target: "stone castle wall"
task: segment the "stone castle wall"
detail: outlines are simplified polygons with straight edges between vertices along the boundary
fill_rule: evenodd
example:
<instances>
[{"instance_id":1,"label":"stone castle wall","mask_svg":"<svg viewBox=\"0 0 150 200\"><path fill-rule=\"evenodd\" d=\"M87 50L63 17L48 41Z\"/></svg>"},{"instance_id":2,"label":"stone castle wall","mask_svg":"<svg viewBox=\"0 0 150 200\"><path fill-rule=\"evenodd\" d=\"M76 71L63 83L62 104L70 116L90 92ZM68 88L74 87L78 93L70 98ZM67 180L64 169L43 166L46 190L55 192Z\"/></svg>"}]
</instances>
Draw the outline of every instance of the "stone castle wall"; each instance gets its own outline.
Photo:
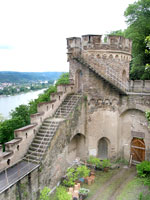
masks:
<instances>
[{"instance_id":1,"label":"stone castle wall","mask_svg":"<svg viewBox=\"0 0 150 200\"><path fill-rule=\"evenodd\" d=\"M70 64L70 77L75 85L76 91L81 91L86 95L88 100L87 113L87 127L88 149L89 155L99 156L99 143L101 139L106 141L108 148L108 158L117 159L115 158L121 157L129 160L130 156L131 140L136 137L138 138L142 137L145 143L146 149L145 159L150 160L150 133L145 116L145 111L150 110L150 80L142 81L128 81L129 75L129 64L131 57L131 41L117 36L108 36L107 44L101 43L101 36L87 35L80 38L68 38L68 60ZM118 91L113 83L109 83L95 71L92 69L96 69L97 65L101 74L108 66L111 68L118 74L119 79L123 82L124 80L122 75L124 70L126 71L125 76L126 76L125 80L127 84L128 88L127 92L123 94ZM82 57L84 61L73 59L77 57Z\"/></svg>"},{"instance_id":2,"label":"stone castle wall","mask_svg":"<svg viewBox=\"0 0 150 200\"><path fill-rule=\"evenodd\" d=\"M18 129L14 131L14 136L16 138L4 144L5 146L5 152L3 152L3 149L1 144L0 147L0 171L8 168L15 164L23 158L26 153L36 134L43 121L48 117L52 117L55 112L67 95L73 92L74 90L74 85L70 84L68 85L61 85L57 87L57 93L55 93L51 94L51 100L52 101L48 102L39 103L37 108L38 112L39 113L33 114L32 114L30 118L31 124L27 126Z\"/></svg>"},{"instance_id":3,"label":"stone castle wall","mask_svg":"<svg viewBox=\"0 0 150 200\"><path fill-rule=\"evenodd\" d=\"M86 135L86 104L82 98L78 105L74 111L70 116L68 120L62 121L60 125L58 130L57 130L44 158L39 168L34 170L19 181L11 187L3 192L0 196L0 200L6 200L11 198L11 200L16 200L16 198L23 200L37 200L39 196L40 191L46 186L52 188L59 182L61 177L65 174L67 168L72 165L72 161L75 160L78 155L83 159L87 158L88 154L86 140L85 141ZM72 145L69 144L76 139L78 137L78 141L82 143L82 147L71 149ZM83 143L82 138L85 138ZM84 154L82 153L84 148ZM77 145L77 143L74 144ZM81 139L80 137L81 134Z\"/></svg>"}]
</instances>

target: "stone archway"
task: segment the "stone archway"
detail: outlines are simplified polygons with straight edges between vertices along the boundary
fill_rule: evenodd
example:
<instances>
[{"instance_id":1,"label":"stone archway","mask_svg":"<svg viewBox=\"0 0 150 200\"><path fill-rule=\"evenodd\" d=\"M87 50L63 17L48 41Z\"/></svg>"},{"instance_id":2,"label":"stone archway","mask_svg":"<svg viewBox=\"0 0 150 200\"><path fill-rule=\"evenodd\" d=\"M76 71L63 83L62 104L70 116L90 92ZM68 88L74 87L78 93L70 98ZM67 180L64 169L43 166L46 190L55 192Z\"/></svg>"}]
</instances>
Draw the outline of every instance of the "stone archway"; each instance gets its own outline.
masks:
<instances>
[{"instance_id":1,"label":"stone archway","mask_svg":"<svg viewBox=\"0 0 150 200\"><path fill-rule=\"evenodd\" d=\"M77 70L76 73L76 78L75 83L77 92L82 92L83 88L82 78L83 74L81 70Z\"/></svg>"},{"instance_id":2,"label":"stone archway","mask_svg":"<svg viewBox=\"0 0 150 200\"><path fill-rule=\"evenodd\" d=\"M145 117L144 106L143 107L139 105L133 105L131 108L130 106L127 110L127 107L122 110L119 121L119 132L120 134L118 136L119 142L119 146L118 148L120 152L122 152L124 159L129 160L130 158L130 156L133 152L133 160L137 161L135 162L140 162L140 160L142 160L147 159L149 154L148 153L146 149L146 148L149 144L149 139L148 141L149 136L149 132L146 119ZM143 142L143 146L141 146L142 144ZM137 106L137 110L136 108ZM133 139L134 137L134 141ZM143 151L143 155L142 153Z\"/></svg>"},{"instance_id":3,"label":"stone archway","mask_svg":"<svg viewBox=\"0 0 150 200\"><path fill-rule=\"evenodd\" d=\"M103 159L107 159L109 156L109 144L110 144L109 140L105 137L104 137L100 139L98 143L98 157L103 160Z\"/></svg>"},{"instance_id":4,"label":"stone archway","mask_svg":"<svg viewBox=\"0 0 150 200\"><path fill-rule=\"evenodd\" d=\"M81 159L84 159L86 156L85 138L85 136L79 133L75 135L72 139L68 146L68 158L69 162L71 162L77 158L77 157Z\"/></svg>"}]
</instances>

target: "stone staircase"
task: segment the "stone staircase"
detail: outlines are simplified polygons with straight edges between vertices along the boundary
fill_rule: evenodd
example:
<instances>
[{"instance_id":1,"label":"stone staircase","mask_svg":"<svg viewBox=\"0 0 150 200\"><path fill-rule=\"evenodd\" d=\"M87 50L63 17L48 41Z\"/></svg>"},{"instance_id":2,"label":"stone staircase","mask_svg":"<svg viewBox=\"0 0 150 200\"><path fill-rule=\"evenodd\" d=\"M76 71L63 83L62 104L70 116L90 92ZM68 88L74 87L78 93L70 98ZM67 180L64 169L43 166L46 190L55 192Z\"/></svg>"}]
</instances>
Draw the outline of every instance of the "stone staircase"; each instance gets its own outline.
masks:
<instances>
[{"instance_id":1,"label":"stone staircase","mask_svg":"<svg viewBox=\"0 0 150 200\"><path fill-rule=\"evenodd\" d=\"M71 94L73 95L68 95L62 103L58 108L55 113L53 117L54 118L49 118L45 120L44 121L43 123L30 146L24 159L25 160L29 162L38 163L38 165L41 161L46 151L49 146L54 135L59 126L60 122L61 122L69 117L69 114L74 110L82 96L83 95L77 94Z\"/></svg>"},{"instance_id":2,"label":"stone staircase","mask_svg":"<svg viewBox=\"0 0 150 200\"><path fill-rule=\"evenodd\" d=\"M87 67L99 76L106 82L107 82L112 85L114 89L118 90L121 94L125 94L126 96L128 89L128 85L122 82L121 78L120 80L116 73L111 67L107 66L107 67L99 60L95 58L90 58L87 60L86 60L80 56L81 57L77 56L79 57L74 57L72 58L81 64Z\"/></svg>"},{"instance_id":3,"label":"stone staircase","mask_svg":"<svg viewBox=\"0 0 150 200\"><path fill-rule=\"evenodd\" d=\"M65 119L69 117L69 114L73 111L76 106L78 102L81 98L82 95L80 94L75 94L73 95L68 95L61 105L57 110L55 114L54 113L54 118L65 118Z\"/></svg>"}]
</instances>

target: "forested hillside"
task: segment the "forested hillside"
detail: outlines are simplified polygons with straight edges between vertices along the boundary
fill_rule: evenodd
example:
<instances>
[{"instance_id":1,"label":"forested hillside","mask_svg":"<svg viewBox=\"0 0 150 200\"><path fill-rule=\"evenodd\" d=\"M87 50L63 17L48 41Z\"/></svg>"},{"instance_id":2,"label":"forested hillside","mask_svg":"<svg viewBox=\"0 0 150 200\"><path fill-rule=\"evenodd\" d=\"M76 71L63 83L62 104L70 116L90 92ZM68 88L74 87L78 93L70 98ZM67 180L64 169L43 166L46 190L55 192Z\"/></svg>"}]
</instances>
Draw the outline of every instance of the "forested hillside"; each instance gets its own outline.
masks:
<instances>
[{"instance_id":1,"label":"forested hillside","mask_svg":"<svg viewBox=\"0 0 150 200\"><path fill-rule=\"evenodd\" d=\"M4 71L0 71L0 83L8 82L15 83L23 83L31 81L44 81L49 80L53 81L59 78L59 76L63 73L61 72L20 72Z\"/></svg>"}]
</instances>

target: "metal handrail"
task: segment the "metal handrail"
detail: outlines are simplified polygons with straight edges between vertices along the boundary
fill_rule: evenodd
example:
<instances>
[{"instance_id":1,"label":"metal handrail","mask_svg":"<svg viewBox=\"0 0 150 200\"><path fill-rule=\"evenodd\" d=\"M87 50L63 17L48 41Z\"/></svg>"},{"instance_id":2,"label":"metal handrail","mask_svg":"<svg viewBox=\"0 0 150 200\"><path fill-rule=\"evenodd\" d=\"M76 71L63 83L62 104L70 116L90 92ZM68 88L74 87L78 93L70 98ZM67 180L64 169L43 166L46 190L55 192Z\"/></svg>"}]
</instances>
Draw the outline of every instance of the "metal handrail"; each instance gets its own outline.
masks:
<instances>
[{"instance_id":1,"label":"metal handrail","mask_svg":"<svg viewBox=\"0 0 150 200\"><path fill-rule=\"evenodd\" d=\"M69 104L72 105L72 104L70 104L73 99L74 97L73 95L70 100L69 98L69 100L66 105L67 107ZM60 114L62 116L61 108L60 106L60 110L57 111L56 114ZM73 109L71 107L69 110L69 112ZM70 113L68 113L67 118L68 116Z\"/></svg>"},{"instance_id":2,"label":"metal handrail","mask_svg":"<svg viewBox=\"0 0 150 200\"><path fill-rule=\"evenodd\" d=\"M12 183L12 182L18 178L18 177L20 177L15 175L18 174L18 171L9 176L8 177L7 172L8 168L6 169L3 170L3 171L5 174L5 179L7 184L3 187L2 186L2 190ZM27 165L21 168L20 170L22 170L26 168L29 168L28 164L29 166L29 164L27 161ZM12 177L15 176L16 176L16 177L11 180L11 182L8 180ZM4 183L4 180L0 180L0 183ZM1 190L0 192L1 194Z\"/></svg>"},{"instance_id":3,"label":"metal handrail","mask_svg":"<svg viewBox=\"0 0 150 200\"><path fill-rule=\"evenodd\" d=\"M41 148L42 143L44 140L49 130L48 128L42 139L36 151L33 152L29 155L33 155L33 153L38 153L39 151L40 146ZM52 121L49 122L51 122L49 126L47 127L50 128L52 124ZM28 163L29 161L29 156L28 158ZM41 156L40 155L40 157L41 157Z\"/></svg>"}]
</instances>

